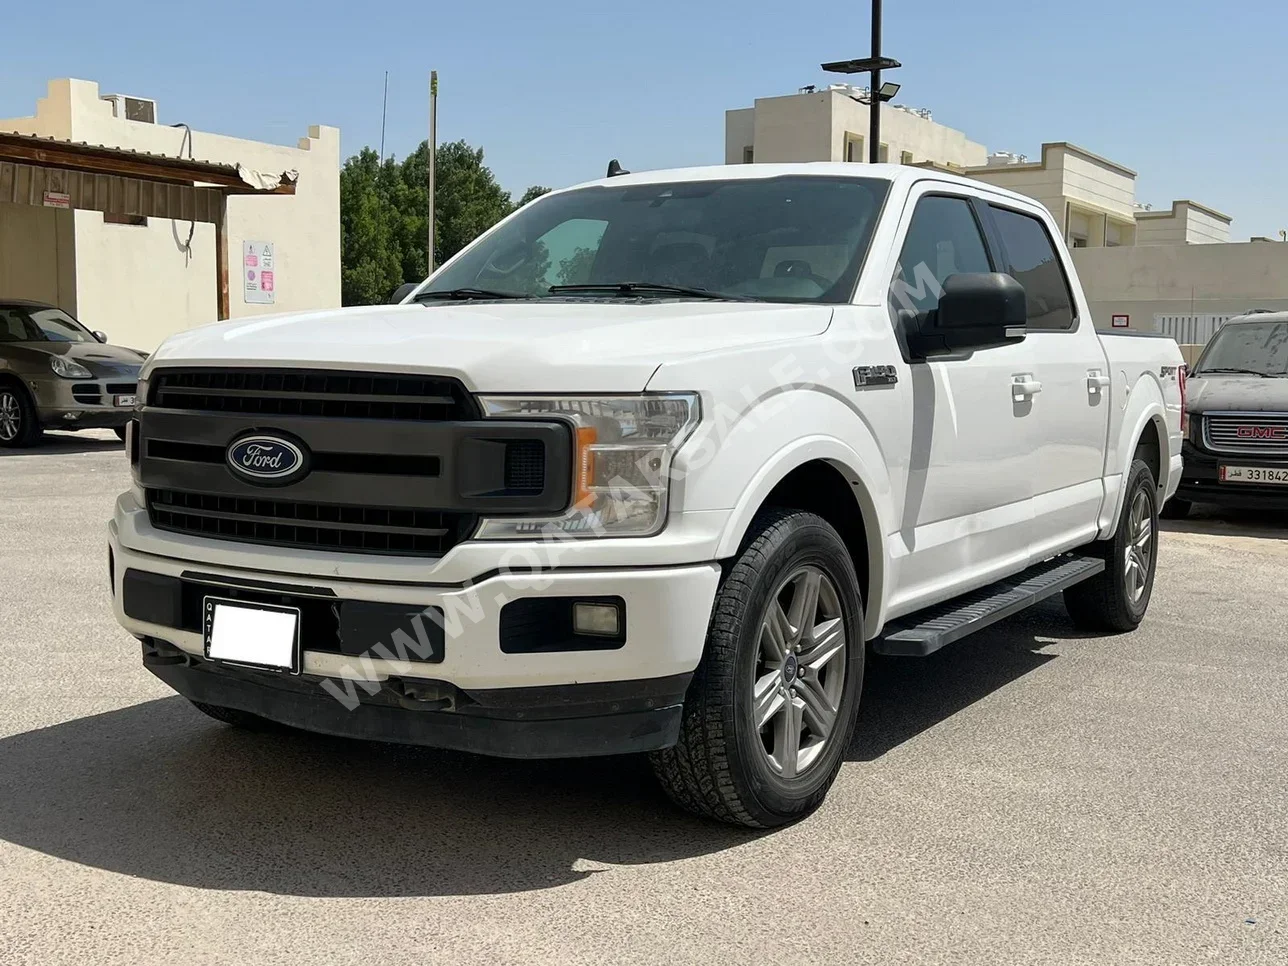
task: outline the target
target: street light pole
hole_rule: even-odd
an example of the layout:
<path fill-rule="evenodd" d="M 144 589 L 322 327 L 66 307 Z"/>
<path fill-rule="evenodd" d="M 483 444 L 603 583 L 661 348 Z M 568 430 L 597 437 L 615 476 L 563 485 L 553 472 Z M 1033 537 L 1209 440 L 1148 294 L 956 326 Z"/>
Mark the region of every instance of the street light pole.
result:
<path fill-rule="evenodd" d="M 881 55 L 882 13 L 882 0 L 872 0 L 871 43 L 873 53 L 868 57 L 825 63 L 821 65 L 823 70 L 831 73 L 854 74 L 868 73 L 872 75 L 869 103 L 870 114 L 869 131 L 869 162 L 879 163 L 880 151 L 880 120 L 881 104 L 893 98 L 901 86 L 893 83 L 882 83 L 882 70 L 901 67 L 899 61 Z"/>
<path fill-rule="evenodd" d="M 869 135 L 870 140 L 869 151 L 869 163 L 879 163 L 881 99 L 878 93 L 881 87 L 881 70 L 880 66 L 881 48 L 881 24 L 882 0 L 873 0 L 872 5 L 871 32 L 871 58 L 876 66 L 872 70 Z"/>

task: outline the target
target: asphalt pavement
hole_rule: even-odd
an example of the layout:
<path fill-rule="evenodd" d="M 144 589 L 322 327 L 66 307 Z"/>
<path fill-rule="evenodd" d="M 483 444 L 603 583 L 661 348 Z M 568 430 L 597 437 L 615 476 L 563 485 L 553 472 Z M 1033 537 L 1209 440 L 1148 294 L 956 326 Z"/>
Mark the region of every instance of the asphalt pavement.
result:
<path fill-rule="evenodd" d="M 1076 633 L 1057 602 L 1011 620 L 925 660 L 883 661 L 870 668 L 858 736 L 824 808 L 796 826 L 763 835 L 710 824 L 676 811 L 660 796 L 640 759 L 523 763 L 301 735 L 241 733 L 203 717 L 141 669 L 137 645 L 109 616 L 104 524 L 128 474 L 122 447 L 109 433 L 52 436 L 42 448 L 0 460 L 0 964 L 509 964 L 513 963 L 982 964 L 1286 964 L 1288 956 L 1288 517 L 1206 516 L 1167 527 L 1150 614 L 1135 634 L 1104 638 Z"/>

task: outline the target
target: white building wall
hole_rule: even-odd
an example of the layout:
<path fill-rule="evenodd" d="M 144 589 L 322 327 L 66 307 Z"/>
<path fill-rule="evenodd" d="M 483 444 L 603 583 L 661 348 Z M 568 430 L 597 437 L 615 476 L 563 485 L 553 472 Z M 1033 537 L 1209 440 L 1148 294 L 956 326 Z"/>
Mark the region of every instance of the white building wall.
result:
<path fill-rule="evenodd" d="M 863 137 L 866 161 L 870 107 L 841 92 L 826 90 L 817 92 L 756 99 L 753 108 L 726 111 L 725 163 L 742 163 L 746 146 L 752 145 L 756 162 L 845 161 L 846 134 Z M 882 142 L 888 146 L 888 161 L 898 164 L 906 151 L 914 163 L 927 160 L 959 167 L 983 164 L 988 154 L 984 146 L 968 140 L 963 133 L 885 104 L 882 113 Z"/>
<path fill-rule="evenodd" d="M 1110 327 L 1112 314 L 1128 314 L 1133 329 L 1153 330 L 1155 315 L 1181 316 L 1238 315 L 1256 307 L 1288 312 L 1288 243 L 1233 243 L 1221 245 L 1142 245 L 1126 248 L 1092 248 L 1075 250 L 1072 255 L 1098 327 Z"/>
<path fill-rule="evenodd" d="M 329 127 L 313 127 L 297 146 L 283 146 L 194 131 L 191 150 L 196 159 L 242 165 L 265 173 L 300 172 L 295 196 L 231 197 L 228 204 L 229 312 L 233 318 L 269 313 L 336 307 L 340 305 L 339 131 Z M 143 226 L 104 223 L 102 213 L 77 211 L 74 215 L 75 310 L 88 326 L 106 331 L 113 341 L 149 351 L 175 331 L 215 320 L 218 315 L 213 225 L 196 224 L 189 253 L 183 249 L 191 224 L 152 218 Z M 179 155 L 183 129 L 114 118 L 111 103 L 100 99 L 98 84 L 77 80 L 51 81 L 48 96 L 37 103 L 37 117 L 0 122 L 0 128 L 172 156 Z M 245 303 L 240 272 L 243 240 L 274 242 L 276 262 L 276 300 L 272 306 Z"/>
<path fill-rule="evenodd" d="M 726 111 L 726 131 L 725 164 L 736 164 L 745 162 L 745 149 L 754 145 L 755 116 L 755 107 Z"/>

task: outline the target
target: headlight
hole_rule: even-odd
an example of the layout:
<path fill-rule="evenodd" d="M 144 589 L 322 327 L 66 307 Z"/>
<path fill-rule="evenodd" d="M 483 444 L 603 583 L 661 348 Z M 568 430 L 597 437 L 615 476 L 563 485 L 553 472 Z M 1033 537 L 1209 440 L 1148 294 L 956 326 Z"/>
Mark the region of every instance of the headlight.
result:
<path fill-rule="evenodd" d="M 605 397 L 525 397 L 495 396 L 479 398 L 488 418 L 560 418 L 572 424 L 574 438 L 574 458 L 572 470 L 573 507 L 558 518 L 490 519 L 482 521 L 476 537 L 490 539 L 540 536 L 543 532 L 582 536 L 649 536 L 661 530 L 666 519 L 671 465 L 674 456 L 701 419 L 697 394 L 647 394 Z"/>
<path fill-rule="evenodd" d="M 88 379 L 93 378 L 93 374 L 85 367 L 60 355 L 52 355 L 50 359 L 50 367 L 59 376 L 71 379 Z"/>

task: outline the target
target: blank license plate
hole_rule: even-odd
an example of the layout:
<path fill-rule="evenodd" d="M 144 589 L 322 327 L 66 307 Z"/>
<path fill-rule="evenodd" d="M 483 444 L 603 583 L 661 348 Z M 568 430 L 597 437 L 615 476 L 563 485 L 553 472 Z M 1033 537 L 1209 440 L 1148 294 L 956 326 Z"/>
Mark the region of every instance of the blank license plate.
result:
<path fill-rule="evenodd" d="M 299 624 L 300 614 L 299 608 L 230 600 L 207 596 L 204 600 L 204 650 L 209 659 L 253 667 L 300 672 Z"/>
<path fill-rule="evenodd" d="M 1275 468 L 1232 466 L 1221 465 L 1219 473 L 1220 482 L 1257 483 L 1288 485 L 1288 468 Z"/>
<path fill-rule="evenodd" d="M 118 395 L 114 397 L 114 406 L 117 408 L 135 408 L 137 404 L 137 395 Z"/>

